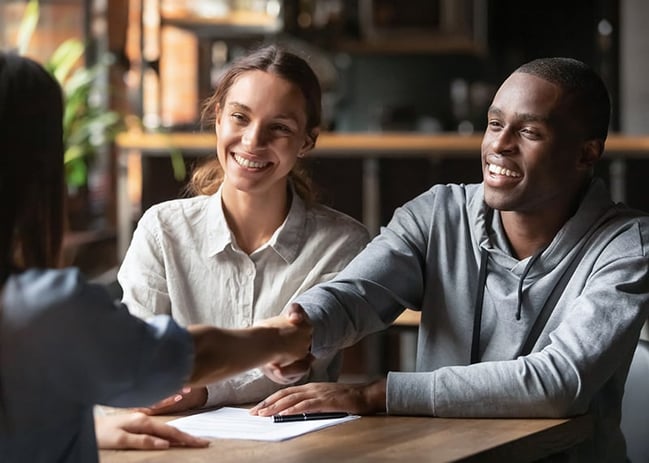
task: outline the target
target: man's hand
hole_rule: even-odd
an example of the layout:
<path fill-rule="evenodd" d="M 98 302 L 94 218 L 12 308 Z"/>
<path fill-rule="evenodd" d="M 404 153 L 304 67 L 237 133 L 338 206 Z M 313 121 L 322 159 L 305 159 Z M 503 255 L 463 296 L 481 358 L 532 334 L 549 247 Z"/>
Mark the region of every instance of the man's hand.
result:
<path fill-rule="evenodd" d="M 285 385 L 295 383 L 304 377 L 309 373 L 311 365 L 315 358 L 309 353 L 305 358 L 296 361 L 285 365 L 274 363 L 267 364 L 261 367 L 261 370 L 267 378 L 278 384 Z"/>
<path fill-rule="evenodd" d="M 207 447 L 210 441 L 189 435 L 173 427 L 142 413 L 137 412 L 111 415 L 95 416 L 95 422 L 96 436 L 98 447 L 102 449 L 128 449 L 157 450 L 166 449 L 172 446 L 179 447 Z"/>
<path fill-rule="evenodd" d="M 383 379 L 369 384 L 314 383 L 285 388 L 273 394 L 250 410 L 251 414 L 262 416 L 270 416 L 278 414 L 291 414 L 315 412 L 342 411 L 357 414 L 371 414 L 385 411 L 386 391 L 386 380 Z"/>
<path fill-rule="evenodd" d="M 148 415 L 160 415 L 177 413 L 192 409 L 196 409 L 204 406 L 207 400 L 207 389 L 204 387 L 195 387 L 197 388 L 184 387 L 180 392 L 162 400 L 148 407 L 138 409 L 139 411 Z"/>
<path fill-rule="evenodd" d="M 280 315 L 259 322 L 256 326 L 266 327 L 270 327 L 278 329 L 279 339 L 281 346 L 275 360 L 268 365 L 275 365 L 279 367 L 287 367 L 297 361 L 304 365 L 304 359 L 311 358 L 309 353 L 312 337 L 312 327 L 307 316 L 302 307 L 297 304 L 293 303 Z M 302 375 L 307 371 L 311 362 L 309 359 L 306 371 L 303 367 L 297 367 L 302 369 Z M 290 374 L 296 375 L 295 370 L 289 369 Z"/>

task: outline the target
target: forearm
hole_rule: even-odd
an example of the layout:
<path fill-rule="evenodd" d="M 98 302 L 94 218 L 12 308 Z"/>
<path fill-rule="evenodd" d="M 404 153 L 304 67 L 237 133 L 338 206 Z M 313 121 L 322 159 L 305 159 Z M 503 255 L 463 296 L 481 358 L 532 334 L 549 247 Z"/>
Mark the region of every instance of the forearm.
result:
<path fill-rule="evenodd" d="M 381 379 L 367 385 L 364 390 L 364 396 L 367 404 L 368 414 L 375 413 L 381 413 L 386 412 L 387 382 L 386 378 Z"/>
<path fill-rule="evenodd" d="M 188 384 L 195 386 L 202 385 L 221 380 L 238 373 L 266 363 L 287 364 L 308 356 L 311 339 L 311 329 L 303 316 L 292 314 L 283 323 L 276 318 L 267 325 L 243 329 L 222 329 L 205 325 L 196 325 L 187 327 L 194 340 L 194 368 Z"/>
<path fill-rule="evenodd" d="M 551 359 L 544 353 L 537 353 L 530 356 L 508 361 L 487 362 L 466 366 L 454 366 L 444 367 L 431 372 L 406 373 L 389 372 L 387 384 L 387 413 L 397 415 L 418 415 L 448 417 L 561 417 L 585 412 L 592 396 L 583 393 L 583 378 L 578 377 L 576 368 L 558 356 Z"/>
<path fill-rule="evenodd" d="M 194 366 L 189 383 L 193 386 L 202 386 L 212 382 L 218 381 L 256 366 L 273 360 L 277 347 L 271 344 L 273 328 L 258 327 L 242 330 L 224 330 L 203 325 L 195 325 L 188 327 L 194 341 Z"/>
<path fill-rule="evenodd" d="M 403 210 L 381 234 L 376 238 L 332 281 L 316 286 L 298 297 L 295 301 L 304 307 L 314 327 L 313 354 L 317 357 L 331 354 L 337 350 L 354 344 L 366 335 L 384 329 L 392 323 L 406 307 L 420 308 L 424 290 L 422 283 L 425 279 L 423 275 L 422 258 L 425 246 L 425 239 L 418 235 L 412 237 L 408 230 L 416 227 L 412 225 L 404 226 L 412 217 Z"/>

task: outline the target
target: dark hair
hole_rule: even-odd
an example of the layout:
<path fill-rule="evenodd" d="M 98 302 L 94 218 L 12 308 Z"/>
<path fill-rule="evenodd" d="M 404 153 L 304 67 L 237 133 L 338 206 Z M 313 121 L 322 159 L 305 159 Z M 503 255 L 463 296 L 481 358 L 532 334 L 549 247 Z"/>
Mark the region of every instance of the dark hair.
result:
<path fill-rule="evenodd" d="M 304 96 L 306 104 L 306 131 L 315 144 L 321 120 L 321 88 L 317 77 L 312 69 L 304 59 L 275 45 L 270 45 L 259 49 L 233 62 L 223 73 L 218 80 L 214 93 L 203 104 L 202 121 L 213 128 L 217 116 L 217 112 L 224 104 L 229 90 L 236 80 L 243 74 L 249 71 L 258 70 L 274 74 L 290 82 L 298 87 Z M 194 194 L 212 194 L 217 191 L 223 179 L 223 172 L 218 159 L 214 158 L 195 169 L 187 191 Z M 315 201 L 315 194 L 312 188 L 311 181 L 299 158 L 289 176 L 293 183 L 297 192 L 309 205 Z"/>
<path fill-rule="evenodd" d="M 606 86 L 601 78 L 591 67 L 580 61 L 572 58 L 555 57 L 537 59 L 522 65 L 515 72 L 531 74 L 553 83 L 561 87 L 568 98 L 576 117 L 580 118 L 588 138 L 606 140 L 610 121 L 611 107 L 610 97 Z"/>
<path fill-rule="evenodd" d="M 63 100 L 60 85 L 41 65 L 30 59 L 13 54 L 0 52 L 0 260 L 0 285 L 4 282 L 11 272 L 21 267 L 54 267 L 59 265 L 63 233 L 64 182 L 63 175 L 63 136 L 62 132 Z"/>

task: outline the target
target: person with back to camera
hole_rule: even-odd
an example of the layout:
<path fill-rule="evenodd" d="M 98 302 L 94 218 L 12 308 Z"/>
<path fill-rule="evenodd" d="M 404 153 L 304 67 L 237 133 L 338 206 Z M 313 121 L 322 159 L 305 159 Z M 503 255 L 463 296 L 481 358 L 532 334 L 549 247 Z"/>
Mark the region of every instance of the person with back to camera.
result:
<path fill-rule="evenodd" d="M 204 119 L 213 119 L 216 135 L 216 156 L 194 171 L 190 186 L 195 197 L 167 201 L 148 209 L 140 220 L 118 274 L 124 293 L 123 300 L 134 315 L 144 318 L 160 313 L 169 314 L 180 324 L 207 323 L 230 328 L 250 326 L 258 320 L 278 314 L 283 306 L 310 287 L 333 277 L 363 248 L 369 239 L 367 231 L 360 223 L 341 213 L 316 203 L 300 162 L 316 144 L 321 117 L 321 90 L 317 77 L 305 60 L 272 44 L 256 50 L 236 60 L 223 71 L 212 96 L 205 104 Z M 146 413 L 169 413 L 196 407 L 256 402 L 281 387 L 255 370 L 231 379 L 177 394 L 148 409 Z M 333 352 L 311 364 L 309 379 L 324 381 L 337 379 L 341 359 Z M 301 373 L 285 381 L 294 382 L 303 377 Z"/>
<path fill-rule="evenodd" d="M 577 461 L 621 462 L 625 460 L 625 442 L 619 426 L 621 402 L 628 370 L 641 328 L 649 313 L 649 216 L 612 202 L 603 182 L 592 173 L 604 150 L 610 115 L 610 101 L 606 87 L 598 75 L 584 63 L 570 58 L 543 58 L 524 64 L 511 74 L 499 88 L 488 111 L 487 124 L 482 143 L 483 183 L 472 185 L 438 185 L 396 210 L 391 222 L 337 278 L 298 296 L 292 309 L 302 306 L 314 328 L 311 354 L 317 358 L 389 325 L 407 306 L 421 311 L 417 355 L 416 372 L 390 372 L 386 378 L 366 385 L 315 383 L 282 390 L 259 403 L 251 412 L 261 415 L 342 409 L 357 413 L 385 412 L 397 415 L 426 415 L 444 417 L 566 417 L 587 413 L 594 419 L 594 436 L 576 450 Z M 266 374 L 281 380 L 286 369 L 269 363 Z"/>
<path fill-rule="evenodd" d="M 297 313 L 263 321 L 255 328 L 230 330 L 201 325 L 182 328 L 168 316 L 159 316 L 147 322 L 131 315 L 124 306 L 113 302 L 104 288 L 85 282 L 77 268 L 58 269 L 63 235 L 64 185 L 62 127 L 63 101 L 60 86 L 38 63 L 27 58 L 0 52 L 0 459 L 3 463 L 76 462 L 88 463 L 98 460 L 93 421 L 93 405 L 133 406 L 150 404 L 172 393 L 184 384 L 203 385 L 274 359 L 285 364 L 307 356 L 310 339 L 310 328 L 301 314 Z M 183 445 L 202 446 L 208 443 L 172 429 L 165 425 L 164 436 Z M 152 439 L 160 432 L 159 426 L 142 430 L 141 423 L 132 423 L 127 432 L 149 432 Z"/>

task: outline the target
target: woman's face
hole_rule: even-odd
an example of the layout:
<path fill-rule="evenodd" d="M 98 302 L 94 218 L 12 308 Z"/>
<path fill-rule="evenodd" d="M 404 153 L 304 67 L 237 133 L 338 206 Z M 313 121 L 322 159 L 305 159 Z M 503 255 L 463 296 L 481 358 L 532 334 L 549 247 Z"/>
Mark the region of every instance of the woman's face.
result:
<path fill-rule="evenodd" d="M 227 93 L 223 106 L 217 109 L 216 126 L 218 159 L 225 172 L 224 188 L 231 188 L 254 195 L 266 195 L 286 191 L 287 177 L 299 157 L 305 154 L 314 145 L 306 130 L 307 119 L 305 98 L 297 86 L 273 74 L 262 71 L 255 70 L 243 73 L 234 82 Z"/>

